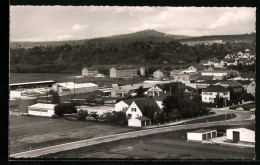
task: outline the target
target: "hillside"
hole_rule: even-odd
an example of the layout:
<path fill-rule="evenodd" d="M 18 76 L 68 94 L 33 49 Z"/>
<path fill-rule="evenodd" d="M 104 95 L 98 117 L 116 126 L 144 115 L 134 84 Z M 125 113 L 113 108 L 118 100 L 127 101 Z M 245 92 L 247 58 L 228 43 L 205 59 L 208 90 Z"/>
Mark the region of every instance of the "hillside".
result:
<path fill-rule="evenodd" d="M 51 47 L 60 46 L 66 44 L 74 46 L 75 45 L 90 44 L 88 43 L 97 44 L 121 43 L 140 42 L 147 42 L 151 41 L 156 42 L 164 42 L 177 41 L 182 43 L 189 42 L 201 41 L 210 40 L 223 40 L 223 42 L 233 42 L 237 41 L 242 42 L 248 42 L 255 41 L 255 33 L 250 34 L 228 35 L 222 35 L 204 36 L 196 37 L 180 35 L 167 34 L 153 30 L 144 30 L 138 32 L 126 34 L 110 36 L 106 37 L 79 40 L 59 41 L 37 42 L 11 42 L 10 44 L 10 48 L 12 49 L 23 48 L 29 49 L 27 48 L 32 48 L 36 46 L 40 47 L 41 46 L 46 47 L 53 46 Z"/>

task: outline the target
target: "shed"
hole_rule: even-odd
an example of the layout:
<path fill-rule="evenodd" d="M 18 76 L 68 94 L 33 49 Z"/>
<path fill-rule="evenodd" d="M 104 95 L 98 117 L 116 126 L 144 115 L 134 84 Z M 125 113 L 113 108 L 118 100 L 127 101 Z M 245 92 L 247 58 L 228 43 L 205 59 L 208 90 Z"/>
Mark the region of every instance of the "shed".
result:
<path fill-rule="evenodd" d="M 234 128 L 228 129 L 226 131 L 227 138 L 227 141 L 236 142 L 234 143 L 241 142 L 248 142 L 255 143 L 255 132 L 253 127 L 251 128 L 242 127 L 238 128 Z"/>
<path fill-rule="evenodd" d="M 39 116 L 50 117 L 54 114 L 54 110 L 55 104 L 50 104 L 39 103 L 29 106 L 28 107 L 28 114 L 36 116 Z"/>
<path fill-rule="evenodd" d="M 135 127 L 140 127 L 144 126 L 151 125 L 151 119 L 147 117 L 143 116 L 142 117 L 138 117 L 129 119 L 128 122 L 128 126 Z"/>
<path fill-rule="evenodd" d="M 211 129 L 202 129 L 194 131 L 191 132 L 187 132 L 187 140 L 196 141 L 201 141 L 217 137 L 217 130 Z"/>

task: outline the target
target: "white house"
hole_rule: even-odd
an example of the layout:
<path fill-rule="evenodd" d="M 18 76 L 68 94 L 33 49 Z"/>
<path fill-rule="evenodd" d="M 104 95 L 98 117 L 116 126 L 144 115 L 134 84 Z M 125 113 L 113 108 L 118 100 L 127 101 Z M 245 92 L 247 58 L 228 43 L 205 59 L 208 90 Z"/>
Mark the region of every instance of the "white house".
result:
<path fill-rule="evenodd" d="M 39 103 L 29 106 L 28 107 L 28 114 L 36 116 L 49 117 L 50 117 L 54 114 L 54 110 L 55 104 L 48 104 Z"/>
<path fill-rule="evenodd" d="M 226 88 L 220 85 L 209 85 L 207 88 L 203 89 L 202 90 L 202 102 L 213 103 L 214 103 L 216 97 L 218 96 L 228 100 L 230 100 L 230 91 Z"/>
<path fill-rule="evenodd" d="M 207 129 L 202 129 L 194 131 L 190 132 L 187 132 L 187 140 L 194 141 L 201 141 L 217 137 L 217 130 Z"/>
<path fill-rule="evenodd" d="M 255 131 L 250 129 L 244 128 L 230 128 L 232 129 L 227 129 L 226 131 L 227 139 L 228 141 L 237 142 L 248 142 L 255 143 Z"/>
<path fill-rule="evenodd" d="M 144 98 L 142 99 L 135 99 L 128 108 L 126 112 L 126 115 L 128 119 L 128 126 L 136 127 L 140 127 L 148 125 L 152 124 L 151 123 L 151 119 L 148 118 L 143 115 L 143 113 L 145 109 L 146 106 L 152 107 L 156 108 L 156 113 L 162 112 L 158 105 L 155 101 L 154 99 L 150 98 Z M 156 115 L 155 113 L 154 115 Z"/>
<path fill-rule="evenodd" d="M 156 70 L 153 74 L 154 78 L 160 79 L 161 78 L 165 78 L 167 76 L 165 71 L 161 69 Z"/>
<path fill-rule="evenodd" d="M 255 95 L 255 91 L 256 85 L 255 81 L 252 81 L 246 88 L 247 93 L 249 93 L 253 95 L 254 97 Z"/>
<path fill-rule="evenodd" d="M 98 70 L 93 68 L 84 68 L 82 71 L 82 77 L 91 77 L 96 75 L 97 73 L 98 75 Z"/>

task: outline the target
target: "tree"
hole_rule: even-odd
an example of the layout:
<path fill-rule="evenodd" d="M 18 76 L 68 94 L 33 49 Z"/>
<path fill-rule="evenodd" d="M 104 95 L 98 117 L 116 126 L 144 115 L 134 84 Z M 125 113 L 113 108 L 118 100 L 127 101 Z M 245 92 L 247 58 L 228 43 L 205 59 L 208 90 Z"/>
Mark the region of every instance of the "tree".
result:
<path fill-rule="evenodd" d="M 80 109 L 77 114 L 79 118 L 86 118 L 88 116 L 88 112 L 89 111 L 85 110 Z"/>
<path fill-rule="evenodd" d="M 145 91 L 143 87 L 144 86 L 140 86 L 137 90 L 137 97 L 144 97 L 144 93 Z"/>
<path fill-rule="evenodd" d="M 51 90 L 47 93 L 50 94 L 52 96 L 51 99 L 52 97 L 51 102 L 51 103 L 56 104 L 60 103 L 60 97 L 57 91 Z"/>
<path fill-rule="evenodd" d="M 147 104 L 144 108 L 143 112 L 143 116 L 145 116 L 151 119 L 151 122 L 154 123 L 155 121 L 155 117 L 157 109 L 155 106 L 149 106 Z"/>
<path fill-rule="evenodd" d="M 175 95 L 171 95 L 173 96 L 169 96 L 164 99 L 162 103 L 163 105 L 163 110 L 168 117 L 170 113 L 177 108 L 179 108 L 180 103 L 179 98 Z"/>
<path fill-rule="evenodd" d="M 72 106 L 74 105 L 70 103 L 59 103 L 61 104 L 57 104 L 54 108 L 54 113 L 58 115 L 59 116 L 63 116 L 63 114 L 66 114 L 77 113 L 77 111 L 75 107 L 76 106 Z"/>
<path fill-rule="evenodd" d="M 224 98 L 220 96 L 219 95 L 218 93 L 216 97 L 214 100 L 214 101 L 218 107 L 223 107 L 224 103 Z"/>

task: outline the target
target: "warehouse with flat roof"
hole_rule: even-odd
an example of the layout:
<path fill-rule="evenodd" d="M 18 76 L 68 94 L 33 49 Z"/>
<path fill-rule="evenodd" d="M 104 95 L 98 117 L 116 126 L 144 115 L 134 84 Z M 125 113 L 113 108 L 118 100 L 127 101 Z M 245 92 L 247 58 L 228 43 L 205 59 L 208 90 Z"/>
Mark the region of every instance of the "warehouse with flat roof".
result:
<path fill-rule="evenodd" d="M 68 82 L 64 83 L 57 83 L 52 86 L 52 88 L 56 91 L 61 95 L 68 95 L 76 93 L 75 94 L 87 93 L 97 91 L 99 90 L 99 86 L 93 83 L 83 83 L 77 84 L 73 82 Z"/>

